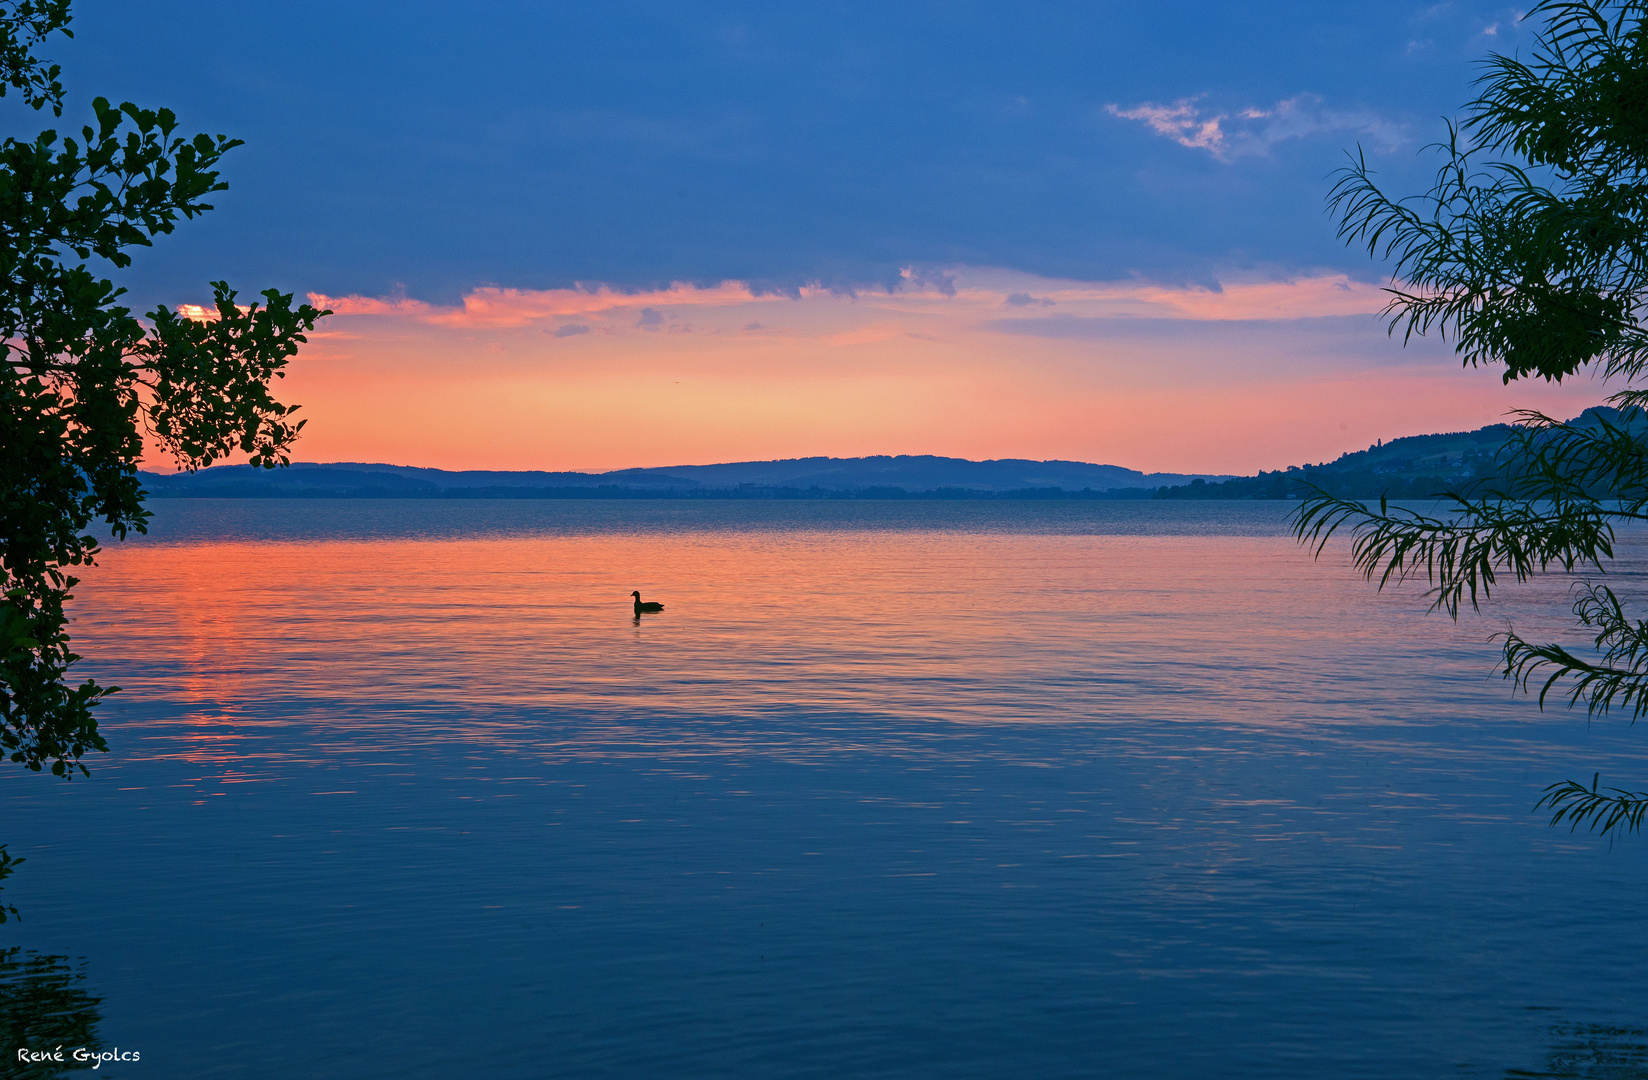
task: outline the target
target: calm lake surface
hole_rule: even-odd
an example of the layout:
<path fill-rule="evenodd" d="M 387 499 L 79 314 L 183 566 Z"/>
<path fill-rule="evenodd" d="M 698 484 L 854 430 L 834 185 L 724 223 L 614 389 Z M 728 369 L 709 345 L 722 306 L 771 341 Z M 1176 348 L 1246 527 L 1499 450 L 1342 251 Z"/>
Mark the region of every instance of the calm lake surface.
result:
<path fill-rule="evenodd" d="M 1648 1075 L 1647 837 L 1608 842 L 1551 828 L 1530 811 L 1546 783 L 1571 777 L 1648 788 L 1648 729 L 1537 707 L 1494 675 L 1496 630 L 1563 635 L 1568 579 L 1536 581 L 1457 624 L 1427 612 L 1420 587 L 1379 594 L 1351 572 L 1343 545 L 1315 563 L 1286 534 L 1287 505 L 1138 503 L 183 501 L 158 501 L 152 536 L 112 547 L 78 590 L 76 636 L 87 674 L 124 687 L 102 714 L 112 750 L 75 782 L 0 770 L 0 840 L 28 860 L 4 891 L 25 919 L 0 929 L 0 944 L 63 956 L 97 1004 L 101 1045 L 142 1055 L 92 1074 L 173 1077 L 1460 1077 Z M 1633 538 L 1617 569 L 1622 594 L 1641 597 L 1647 549 Z M 634 621 L 630 590 L 668 607 Z"/>

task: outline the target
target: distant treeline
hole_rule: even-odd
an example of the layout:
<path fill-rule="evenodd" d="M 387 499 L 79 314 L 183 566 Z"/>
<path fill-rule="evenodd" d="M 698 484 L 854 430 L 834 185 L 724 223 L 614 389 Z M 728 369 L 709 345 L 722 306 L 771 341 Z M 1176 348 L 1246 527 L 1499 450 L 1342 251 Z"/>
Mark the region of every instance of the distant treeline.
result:
<path fill-rule="evenodd" d="M 901 487 L 883 486 L 848 489 L 805 488 L 746 485 L 734 488 L 681 489 L 649 489 L 615 485 L 548 487 L 481 487 L 409 489 L 404 486 L 371 486 L 278 488 L 256 483 L 219 483 L 205 489 L 170 489 L 158 486 L 147 494 L 151 498 L 253 498 L 300 499 L 328 498 L 371 499 L 503 499 L 532 500 L 605 499 L 647 500 L 666 499 L 714 500 L 914 500 L 937 501 L 978 500 L 1145 500 L 1160 497 L 1156 488 L 1067 491 L 1056 487 L 992 492 L 961 488 L 910 491 Z"/>
<path fill-rule="evenodd" d="M 1440 473 L 1414 476 L 1384 475 L 1366 471 L 1339 471 L 1311 466 L 1212 483 L 1199 480 L 1183 486 L 1072 491 L 1056 487 L 1020 489 L 996 492 L 957 487 L 913 491 L 893 486 L 840 489 L 754 486 L 694 489 L 651 489 L 617 485 L 546 487 L 483 486 L 456 488 L 363 485 L 332 487 L 322 485 L 282 487 L 253 483 L 218 483 L 209 487 L 176 489 L 159 486 L 147 493 L 148 498 L 535 500 L 900 500 L 933 501 L 990 500 L 994 501 L 1097 500 L 1298 500 L 1311 484 L 1333 494 L 1349 498 L 1425 499 L 1459 483 L 1459 477 Z"/>
<path fill-rule="evenodd" d="M 1261 473 L 1254 477 L 1239 478 L 1220 483 L 1193 482 L 1188 485 L 1155 489 L 1150 495 L 1159 499 L 1227 499 L 1260 500 L 1296 499 L 1313 486 L 1336 496 L 1355 499 L 1385 496 L 1394 499 L 1428 499 L 1473 478 L 1462 477 L 1455 471 L 1410 475 L 1376 473 L 1371 470 L 1340 470 L 1312 466 Z"/>
<path fill-rule="evenodd" d="M 1194 481 L 1183 486 L 1072 491 L 1057 487 L 1028 488 L 996 492 L 957 487 L 913 491 L 898 486 L 874 486 L 848 489 L 746 485 L 731 488 L 653 489 L 622 485 L 589 485 L 550 487 L 482 486 L 455 488 L 399 484 L 277 486 L 253 482 L 215 483 L 209 487 L 173 488 L 157 483 L 148 493 L 149 498 L 540 500 L 914 500 L 918 501 L 1005 500 L 1274 500 L 1297 499 L 1312 485 L 1347 498 L 1428 498 L 1462 481 L 1458 471 L 1403 475 L 1309 466 L 1219 482 Z"/>
<path fill-rule="evenodd" d="M 1372 445 L 1366 450 L 1344 454 L 1333 462 L 1303 465 L 1220 482 L 1194 481 L 1186 485 L 1156 488 L 1156 499 L 1297 499 L 1314 487 L 1336 496 L 1354 499 L 1369 499 L 1384 496 L 1395 499 L 1425 499 L 1495 476 L 1500 469 L 1498 455 L 1513 432 L 1507 424 L 1496 424 L 1472 431 L 1407 437 Z"/>

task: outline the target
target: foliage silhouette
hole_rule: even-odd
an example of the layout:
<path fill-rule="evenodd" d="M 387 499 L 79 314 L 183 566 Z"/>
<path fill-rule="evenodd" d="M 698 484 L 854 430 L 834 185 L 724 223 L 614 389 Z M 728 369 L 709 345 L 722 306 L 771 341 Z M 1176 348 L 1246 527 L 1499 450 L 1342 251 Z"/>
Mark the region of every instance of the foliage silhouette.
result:
<path fill-rule="evenodd" d="M 75 137 L 50 130 L 0 145 L 0 437 L 0 751 L 28 769 L 70 778 L 86 752 L 107 750 L 93 711 L 115 688 L 67 677 L 79 657 L 70 650 L 64 608 L 77 581 L 71 570 L 92 564 L 100 549 L 93 522 L 120 539 L 147 522 L 136 468 L 148 442 L 187 471 L 238 451 L 259 467 L 281 466 L 302 425 L 268 388 L 324 312 L 270 289 L 244 307 L 225 282 L 212 282 L 213 308 L 192 318 L 162 306 L 140 320 L 118 302 L 124 292 L 97 271 L 128 267 L 134 250 L 211 208 L 205 198 L 227 186 L 219 179 L 219 160 L 239 142 L 221 135 L 182 137 L 174 113 L 94 99 L 91 120 Z M 59 67 L 41 62 L 34 50 L 56 34 L 70 37 L 68 0 L 0 0 L 0 95 L 15 90 L 30 107 L 63 115 Z"/>
<path fill-rule="evenodd" d="M 1503 364 L 1505 382 L 1534 376 L 1557 382 L 1586 368 L 1621 387 L 1608 399 L 1618 413 L 1593 412 L 1584 424 L 1521 411 L 1491 476 L 1435 493 L 1443 509 L 1428 513 L 1380 502 L 1378 508 L 1316 488 L 1305 497 L 1293 520 L 1297 537 L 1320 552 L 1338 529 L 1352 533 L 1354 565 L 1380 585 L 1423 578 L 1434 605 L 1456 619 L 1463 604 L 1474 608 L 1507 578 L 1518 582 L 1548 571 L 1603 573 L 1614 554 L 1617 527 L 1648 519 L 1648 390 L 1638 384 L 1648 364 L 1648 335 L 1639 319 L 1648 289 L 1648 3 L 1546 0 L 1525 16 L 1542 22 L 1529 60 L 1491 55 L 1461 124 L 1449 126 L 1435 183 L 1422 197 L 1394 199 L 1381 192 L 1360 152 L 1341 174 L 1329 199 L 1344 238 L 1394 262 L 1390 328 L 1407 339 L 1434 331 L 1451 340 L 1465 365 Z M 1648 623 L 1628 619 L 1618 596 L 1606 584 L 1587 582 L 1573 607 L 1578 626 L 1593 634 L 1591 651 L 1526 641 L 1510 628 L 1504 636 L 1504 676 L 1526 691 L 1538 683 L 1540 706 L 1555 689 L 1595 717 L 1619 708 L 1635 719 L 1648 711 Z M 1638 829 L 1648 811 L 1648 794 L 1599 787 L 1596 776 L 1589 786 L 1570 781 L 1551 785 L 1535 808 L 1550 808 L 1553 822 L 1605 832 Z"/>

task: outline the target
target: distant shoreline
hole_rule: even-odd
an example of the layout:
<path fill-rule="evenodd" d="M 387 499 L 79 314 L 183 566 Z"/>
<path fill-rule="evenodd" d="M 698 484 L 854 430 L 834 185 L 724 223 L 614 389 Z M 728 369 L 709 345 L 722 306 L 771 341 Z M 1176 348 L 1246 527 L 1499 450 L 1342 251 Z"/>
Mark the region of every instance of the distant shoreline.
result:
<path fill-rule="evenodd" d="M 422 492 L 365 488 L 334 491 L 315 489 L 291 491 L 250 484 L 244 486 L 216 485 L 209 489 L 149 491 L 147 499 L 356 499 L 430 501 L 495 499 L 520 501 L 589 500 L 751 501 L 756 500 L 850 501 L 1059 501 L 1148 500 L 1162 497 L 1156 488 L 1068 491 L 1058 488 L 1032 488 L 996 492 L 957 488 L 913 491 L 886 487 L 850 490 L 777 488 L 688 490 L 660 489 L 654 490 L 615 486 L 550 488 L 467 488 Z"/>

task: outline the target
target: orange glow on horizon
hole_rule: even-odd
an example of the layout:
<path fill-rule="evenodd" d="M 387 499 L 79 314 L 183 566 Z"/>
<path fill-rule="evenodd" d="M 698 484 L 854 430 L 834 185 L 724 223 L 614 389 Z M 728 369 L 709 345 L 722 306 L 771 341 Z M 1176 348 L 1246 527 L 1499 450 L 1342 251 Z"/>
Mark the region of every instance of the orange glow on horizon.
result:
<path fill-rule="evenodd" d="M 1333 458 L 1381 439 L 1482 426 L 1524 406 L 1570 417 L 1602 399 L 1595 381 L 1502 386 L 1497 371 L 1462 370 L 1446 345 L 1424 340 L 1404 349 L 1383 331 L 1384 291 L 1337 275 L 1177 289 L 1145 282 L 1078 283 L 986 270 L 960 270 L 943 289 L 913 283 L 898 293 L 756 295 L 737 282 L 627 294 L 604 288 L 555 290 L 477 289 L 452 308 L 408 299 L 310 296 L 335 311 L 291 366 L 277 397 L 301 404 L 309 423 L 293 455 L 296 460 L 380 462 L 452 469 L 604 470 L 726 461 L 903 453 L 1093 461 L 1150 471 L 1244 473 Z"/>

